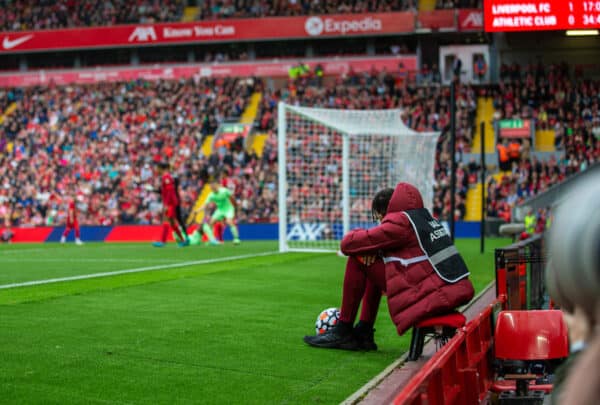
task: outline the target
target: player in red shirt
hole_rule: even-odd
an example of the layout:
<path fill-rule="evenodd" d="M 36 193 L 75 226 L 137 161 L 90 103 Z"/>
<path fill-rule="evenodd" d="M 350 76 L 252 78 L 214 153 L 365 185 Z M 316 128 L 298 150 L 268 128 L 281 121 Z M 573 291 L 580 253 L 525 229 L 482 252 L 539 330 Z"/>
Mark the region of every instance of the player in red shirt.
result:
<path fill-rule="evenodd" d="M 75 233 L 75 243 L 78 245 L 82 245 L 83 243 L 80 238 L 80 228 L 78 223 L 77 214 L 77 210 L 76 205 L 74 199 L 70 199 L 68 205 L 68 209 L 65 229 L 61 238 L 60 243 L 65 243 L 67 237 L 73 229 Z"/>
<path fill-rule="evenodd" d="M 162 162 L 158 164 L 158 174 L 161 175 L 161 188 L 160 188 L 163 207 L 163 212 L 162 217 L 163 221 L 160 241 L 154 242 L 152 246 L 161 247 L 165 245 L 170 227 L 179 239 L 178 246 L 189 246 L 189 241 L 187 236 L 184 238 L 180 230 L 178 223 L 178 214 L 179 200 L 176 183 L 173 177 L 168 171 L 169 167 L 168 163 Z M 167 222 L 164 221 L 166 217 Z"/>

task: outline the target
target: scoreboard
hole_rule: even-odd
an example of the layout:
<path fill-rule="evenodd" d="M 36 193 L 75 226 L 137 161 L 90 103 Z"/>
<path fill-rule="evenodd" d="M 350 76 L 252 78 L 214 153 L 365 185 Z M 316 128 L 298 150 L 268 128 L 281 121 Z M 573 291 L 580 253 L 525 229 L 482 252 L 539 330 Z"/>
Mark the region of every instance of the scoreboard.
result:
<path fill-rule="evenodd" d="M 600 0 L 484 0 L 484 24 L 486 32 L 529 31 L 554 30 L 567 30 L 600 29 Z"/>

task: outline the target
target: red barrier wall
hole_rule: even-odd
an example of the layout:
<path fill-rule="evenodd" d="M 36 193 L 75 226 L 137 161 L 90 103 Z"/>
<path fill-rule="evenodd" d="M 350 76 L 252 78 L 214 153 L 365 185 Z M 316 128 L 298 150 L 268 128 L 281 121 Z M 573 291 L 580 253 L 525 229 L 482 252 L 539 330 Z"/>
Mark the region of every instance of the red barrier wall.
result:
<path fill-rule="evenodd" d="M 13 237 L 12 242 L 44 242 L 53 230 L 53 227 L 47 227 L 25 228 L 18 228 L 14 227 L 16 228 L 11 228 L 14 233 Z"/>
<path fill-rule="evenodd" d="M 492 327 L 494 320 L 493 314 L 503 301 L 499 299 L 491 304 L 461 330 L 441 349 L 429 360 L 394 399 L 394 404 L 400 405 L 427 404 L 431 405 L 454 404 L 468 405 L 477 404 L 486 396 L 494 377 L 491 371 L 491 351 L 493 346 Z"/>

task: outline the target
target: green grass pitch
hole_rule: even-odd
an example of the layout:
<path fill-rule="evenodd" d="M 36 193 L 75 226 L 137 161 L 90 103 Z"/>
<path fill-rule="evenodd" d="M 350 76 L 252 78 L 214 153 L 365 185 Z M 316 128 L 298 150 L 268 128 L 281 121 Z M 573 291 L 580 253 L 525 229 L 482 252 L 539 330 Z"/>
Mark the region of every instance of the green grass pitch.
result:
<path fill-rule="evenodd" d="M 181 403 L 232 404 L 335 404 L 347 398 L 407 350 L 411 333 L 398 337 L 383 301 L 376 327 L 377 352 L 351 352 L 310 348 L 301 341 L 304 335 L 313 333 L 316 316 L 324 308 L 340 305 L 344 260 L 334 254 L 269 254 L 253 257 L 249 255 L 276 251 L 275 242 L 244 242 L 241 246 L 192 247 L 181 249 L 171 245 L 160 250 L 145 244 L 87 244 L 83 246 L 49 244 L 0 245 L 0 404 L 170 404 Z M 479 254 L 479 240 L 460 240 L 456 243 L 469 265 L 476 290 L 481 291 L 494 277 L 493 249 L 511 243 L 505 239 L 486 240 L 486 253 Z M 2 286 L 46 280 L 75 277 L 81 278 L 45 284 L 8 288 Z M 82 277 L 123 270 L 129 273 L 89 278 Z"/>

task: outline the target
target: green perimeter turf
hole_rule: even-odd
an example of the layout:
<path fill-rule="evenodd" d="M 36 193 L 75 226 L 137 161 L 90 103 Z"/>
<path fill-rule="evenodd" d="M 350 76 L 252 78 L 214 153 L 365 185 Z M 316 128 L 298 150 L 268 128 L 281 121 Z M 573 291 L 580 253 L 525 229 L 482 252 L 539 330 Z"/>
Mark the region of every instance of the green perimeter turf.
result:
<path fill-rule="evenodd" d="M 332 254 L 296 254 L 261 257 L 116 276 L 0 290 L 0 403 L 30 404 L 41 403 L 146 403 L 277 404 L 338 403 L 353 393 L 407 350 L 410 334 L 398 337 L 388 315 L 385 301 L 381 306 L 376 336 L 380 351 L 367 353 L 317 349 L 306 346 L 301 340 L 303 335 L 314 333 L 314 319 L 323 308 L 340 305 L 344 260 Z M 137 245 L 125 250 L 123 245 L 103 244 L 63 248 L 52 245 L 11 246 L 9 250 L 30 249 L 19 254 L 0 255 L 0 277 L 5 280 L 31 280 L 32 273 L 40 279 L 56 277 L 57 268 L 69 275 L 85 274 L 138 267 L 132 260 L 149 260 L 155 264 L 208 259 L 217 255 L 239 256 L 241 246 L 255 252 L 274 250 L 276 244 L 244 242 L 240 247 L 223 246 L 221 250 L 163 249 L 159 255 L 147 245 Z M 493 279 L 493 247 L 508 245 L 508 240 L 488 240 L 485 255 L 479 255 L 479 240 L 458 240 L 457 245 L 469 264 L 478 292 Z M 65 259 L 61 266 L 46 266 L 33 258 Z M 128 258 L 126 266 L 101 258 Z M 90 262 L 73 261 L 74 256 Z M 16 256 L 23 261 L 6 260 Z M 21 279 L 15 273 L 27 274 Z"/>

